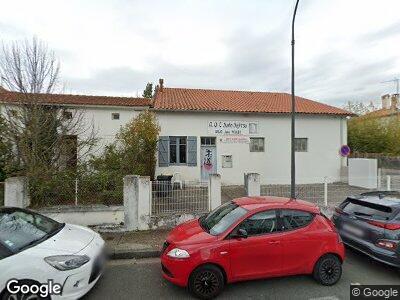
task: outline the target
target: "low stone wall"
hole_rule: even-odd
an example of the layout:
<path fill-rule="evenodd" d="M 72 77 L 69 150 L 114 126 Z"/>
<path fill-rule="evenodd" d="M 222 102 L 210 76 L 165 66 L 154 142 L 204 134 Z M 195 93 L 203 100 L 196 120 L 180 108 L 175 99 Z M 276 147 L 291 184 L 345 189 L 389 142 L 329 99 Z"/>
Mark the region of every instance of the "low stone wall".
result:
<path fill-rule="evenodd" d="M 192 219 L 194 219 L 199 217 L 203 214 L 168 214 L 170 215 L 165 215 L 151 216 L 150 218 L 149 225 L 149 229 L 167 229 L 175 227 L 175 226 Z"/>
<path fill-rule="evenodd" d="M 94 205 L 92 206 L 63 206 L 47 208 L 38 209 L 37 211 L 42 214 L 49 217 L 54 219 L 60 222 L 67 223 L 75 224 L 84 226 L 88 226 L 108 224 L 113 224 L 118 225 L 124 222 L 124 206 L 114 206 Z"/>

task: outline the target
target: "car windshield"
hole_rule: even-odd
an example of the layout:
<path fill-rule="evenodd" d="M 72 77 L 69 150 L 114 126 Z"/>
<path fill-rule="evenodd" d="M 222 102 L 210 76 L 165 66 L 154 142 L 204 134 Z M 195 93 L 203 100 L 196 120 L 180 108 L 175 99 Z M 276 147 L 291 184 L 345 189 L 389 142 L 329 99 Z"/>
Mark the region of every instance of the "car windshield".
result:
<path fill-rule="evenodd" d="M 22 210 L 0 210 L 0 243 L 12 252 L 15 253 L 45 240 L 62 229 L 64 225 L 48 218 L 35 213 Z"/>
<path fill-rule="evenodd" d="M 247 210 L 243 208 L 232 202 L 228 202 L 212 211 L 207 215 L 200 218 L 200 224 L 202 228 L 212 235 L 219 235 L 225 231 L 233 224 L 239 219 L 247 213 Z"/>

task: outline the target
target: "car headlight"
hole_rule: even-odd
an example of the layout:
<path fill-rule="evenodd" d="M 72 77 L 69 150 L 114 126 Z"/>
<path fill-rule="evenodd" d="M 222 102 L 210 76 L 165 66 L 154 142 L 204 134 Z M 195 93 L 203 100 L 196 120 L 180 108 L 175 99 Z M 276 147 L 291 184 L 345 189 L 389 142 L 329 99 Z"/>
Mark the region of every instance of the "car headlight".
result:
<path fill-rule="evenodd" d="M 48 263 L 48 264 L 61 271 L 71 270 L 74 269 L 78 268 L 87 263 L 90 259 L 88 256 L 84 255 L 59 255 L 57 256 L 50 256 L 43 259 Z"/>
<path fill-rule="evenodd" d="M 185 250 L 179 249 L 180 248 L 175 248 L 171 250 L 167 253 L 167 256 L 175 258 L 186 258 L 190 257 L 189 253 Z"/>

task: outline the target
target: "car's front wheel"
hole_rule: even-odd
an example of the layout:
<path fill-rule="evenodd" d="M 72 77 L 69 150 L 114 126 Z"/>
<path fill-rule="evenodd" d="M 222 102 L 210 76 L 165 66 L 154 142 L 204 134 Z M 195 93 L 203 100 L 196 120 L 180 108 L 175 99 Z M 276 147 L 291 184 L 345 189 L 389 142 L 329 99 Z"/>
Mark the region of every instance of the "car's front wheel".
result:
<path fill-rule="evenodd" d="M 316 264 L 314 268 L 313 275 L 314 279 L 323 285 L 330 286 L 336 284 L 340 280 L 342 273 L 342 264 L 338 257 L 332 254 L 328 254 L 321 257 Z"/>
<path fill-rule="evenodd" d="M 188 286 L 190 292 L 196 297 L 200 299 L 212 299 L 216 297 L 220 294 L 223 289 L 224 285 L 224 279 L 223 275 L 221 271 L 217 266 L 211 265 L 204 265 L 194 270 L 190 276 Z"/>

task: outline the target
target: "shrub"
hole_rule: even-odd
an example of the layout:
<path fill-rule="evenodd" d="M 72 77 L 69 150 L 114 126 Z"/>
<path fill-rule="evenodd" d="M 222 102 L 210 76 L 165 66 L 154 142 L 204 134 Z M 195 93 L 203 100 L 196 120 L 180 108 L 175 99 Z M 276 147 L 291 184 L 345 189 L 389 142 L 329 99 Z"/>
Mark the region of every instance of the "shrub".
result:
<path fill-rule="evenodd" d="M 353 151 L 363 153 L 381 153 L 391 155 L 400 155 L 400 117 L 393 117 L 386 119 L 375 118 L 365 116 L 349 120 L 348 125 L 348 141 L 349 145 Z"/>

